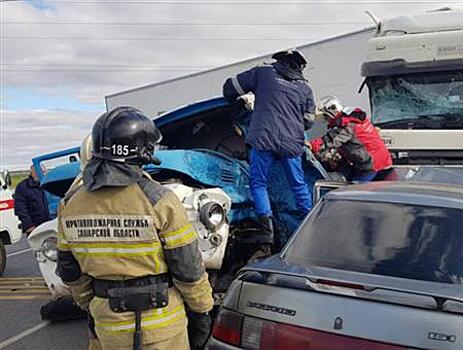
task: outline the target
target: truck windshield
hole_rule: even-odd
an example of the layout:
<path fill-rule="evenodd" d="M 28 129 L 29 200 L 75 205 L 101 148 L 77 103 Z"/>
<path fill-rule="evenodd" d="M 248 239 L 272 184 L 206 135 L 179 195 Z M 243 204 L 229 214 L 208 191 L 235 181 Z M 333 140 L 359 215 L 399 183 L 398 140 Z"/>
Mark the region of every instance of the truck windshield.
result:
<path fill-rule="evenodd" d="M 375 125 L 384 128 L 423 129 L 434 129 L 438 128 L 455 129 L 463 129 L 463 70 L 442 72 L 434 72 L 375 77 L 368 80 L 372 110 L 372 120 Z"/>
<path fill-rule="evenodd" d="M 463 284 L 463 232 L 461 226 L 463 219 L 463 210 L 447 208 L 420 206 L 403 204 L 341 200 L 324 200 L 311 215 L 287 249 L 284 258 L 290 262 L 306 266 L 314 266 L 381 275 L 453 284 Z"/>

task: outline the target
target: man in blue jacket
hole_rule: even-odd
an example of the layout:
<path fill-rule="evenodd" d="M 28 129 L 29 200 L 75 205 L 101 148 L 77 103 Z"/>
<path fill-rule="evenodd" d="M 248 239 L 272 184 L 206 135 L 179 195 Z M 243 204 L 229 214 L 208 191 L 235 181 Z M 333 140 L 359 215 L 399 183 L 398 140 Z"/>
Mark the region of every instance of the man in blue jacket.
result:
<path fill-rule="evenodd" d="M 15 190 L 14 196 L 15 204 L 14 206 L 15 210 L 15 215 L 19 217 L 23 231 L 28 235 L 39 225 L 42 223 L 50 220 L 50 215 L 48 209 L 48 205 L 45 192 L 40 187 L 39 179 L 33 166 L 32 165 L 29 177 L 18 184 Z"/>
<path fill-rule="evenodd" d="M 251 147 L 250 156 L 250 185 L 255 207 L 262 233 L 259 240 L 261 256 L 269 255 L 274 242 L 271 206 L 267 190 L 269 167 L 276 161 L 280 161 L 284 169 L 297 203 L 297 208 L 302 215 L 306 216 L 312 205 L 312 199 L 307 185 L 304 180 L 301 159 L 303 152 L 306 115 L 314 112 L 313 93 L 303 74 L 307 61 L 301 52 L 296 50 L 289 50 L 276 53 L 271 57 L 277 61 L 270 65 L 259 66 L 243 72 L 234 77 L 227 79 L 223 87 L 223 96 L 230 102 L 234 101 L 239 97 L 250 92 L 255 95 L 255 104 L 250 126 L 246 141 Z"/>

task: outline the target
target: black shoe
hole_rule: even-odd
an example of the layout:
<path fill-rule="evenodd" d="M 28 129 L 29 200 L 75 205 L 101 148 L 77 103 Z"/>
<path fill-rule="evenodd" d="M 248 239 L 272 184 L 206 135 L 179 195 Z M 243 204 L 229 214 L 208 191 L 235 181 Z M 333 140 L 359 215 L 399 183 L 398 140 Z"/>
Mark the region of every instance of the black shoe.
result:
<path fill-rule="evenodd" d="M 81 319 L 87 317 L 87 313 L 75 304 L 71 296 L 64 296 L 54 300 L 53 300 L 44 305 L 40 309 L 40 313 L 43 320 L 60 321 L 70 320 L 77 319 Z"/>

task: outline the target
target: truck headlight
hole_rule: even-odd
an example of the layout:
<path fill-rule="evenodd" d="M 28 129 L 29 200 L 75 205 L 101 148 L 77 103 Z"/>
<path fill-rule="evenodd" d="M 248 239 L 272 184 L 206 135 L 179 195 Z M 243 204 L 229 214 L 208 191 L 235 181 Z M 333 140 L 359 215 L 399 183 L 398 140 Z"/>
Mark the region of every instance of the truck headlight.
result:
<path fill-rule="evenodd" d="M 46 258 L 52 261 L 56 261 L 57 259 L 57 238 L 55 237 L 49 237 L 45 239 L 41 245 L 41 251 Z"/>
<path fill-rule="evenodd" d="M 214 231 L 218 230 L 224 223 L 226 219 L 226 214 L 225 210 L 219 203 L 213 202 L 208 202 L 201 207 L 200 212 L 200 220 L 209 230 Z"/>

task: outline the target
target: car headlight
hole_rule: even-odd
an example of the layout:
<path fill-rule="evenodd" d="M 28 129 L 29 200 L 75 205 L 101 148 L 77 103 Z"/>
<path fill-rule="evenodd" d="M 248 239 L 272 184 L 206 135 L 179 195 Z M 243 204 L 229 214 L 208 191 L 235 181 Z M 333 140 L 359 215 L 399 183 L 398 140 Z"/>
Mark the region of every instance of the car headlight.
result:
<path fill-rule="evenodd" d="M 214 231 L 218 230 L 223 225 L 226 220 L 226 214 L 225 210 L 219 203 L 213 202 L 208 202 L 201 207 L 200 212 L 200 220 L 209 230 Z"/>
<path fill-rule="evenodd" d="M 57 238 L 55 237 L 49 237 L 45 239 L 41 245 L 41 251 L 46 258 L 52 261 L 56 261 L 57 259 Z"/>

